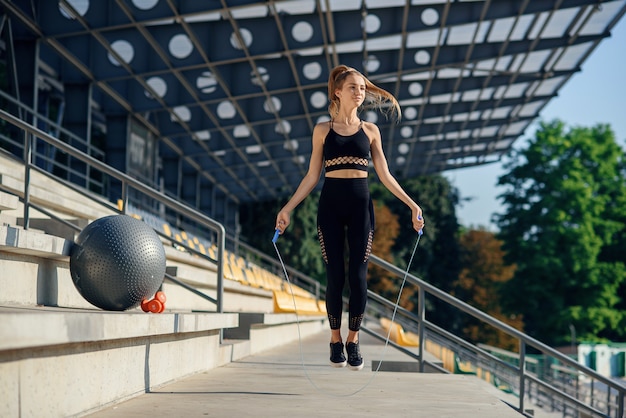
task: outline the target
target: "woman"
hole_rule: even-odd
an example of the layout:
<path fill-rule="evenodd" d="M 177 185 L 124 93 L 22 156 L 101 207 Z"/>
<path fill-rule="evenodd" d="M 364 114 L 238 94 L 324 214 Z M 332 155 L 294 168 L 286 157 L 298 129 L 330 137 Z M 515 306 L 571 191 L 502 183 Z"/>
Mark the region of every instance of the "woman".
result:
<path fill-rule="evenodd" d="M 374 228 L 374 214 L 367 181 L 370 154 L 376 172 L 380 180 L 391 192 L 411 209 L 413 228 L 417 231 L 423 228 L 422 210 L 404 191 L 389 171 L 382 144 L 380 130 L 374 123 L 359 120 L 358 111 L 366 98 L 376 107 L 382 109 L 384 105 L 391 104 L 391 110 L 399 118 L 401 114 L 400 106 L 394 96 L 375 85 L 355 69 L 341 65 L 334 68 L 329 76 L 328 87 L 330 121 L 320 123 L 315 126 L 312 137 L 312 149 L 308 172 L 291 198 L 277 215 L 276 227 L 282 235 L 290 223 L 290 212 L 308 196 L 318 183 L 323 166 L 325 170 L 325 178 L 318 209 L 318 236 L 327 273 L 326 307 L 331 331 L 330 350 L 330 362 L 333 367 L 346 367 L 346 362 L 353 371 L 362 369 L 364 363 L 360 353 L 358 336 L 367 301 L 367 267 L 372 244 Z M 341 332 L 342 304 L 342 293 L 345 281 L 344 246 L 347 237 L 349 251 L 348 278 L 350 291 L 348 335 L 346 341 L 347 361 L 343 351 L 344 347 Z"/>

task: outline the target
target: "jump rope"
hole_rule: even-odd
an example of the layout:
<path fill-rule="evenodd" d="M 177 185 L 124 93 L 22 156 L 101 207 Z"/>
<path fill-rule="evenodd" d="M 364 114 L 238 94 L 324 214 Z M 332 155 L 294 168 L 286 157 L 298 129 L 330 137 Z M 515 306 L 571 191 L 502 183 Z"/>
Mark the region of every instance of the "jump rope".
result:
<path fill-rule="evenodd" d="M 407 277 L 421 237 L 424 232 L 420 229 L 406 269 L 403 278 L 399 291 L 392 315 L 390 324 L 384 346 L 382 351 L 381 358 L 376 368 L 373 372 L 369 380 L 362 386 L 351 393 L 343 394 L 337 394 L 326 391 L 319 387 L 311 378 L 304 362 L 304 357 L 302 345 L 302 338 L 300 328 L 300 324 L 295 297 L 291 281 L 277 245 L 276 243 L 280 235 L 280 230 L 276 228 L 272 241 L 289 287 L 292 298 L 297 325 L 298 333 L 299 348 L 301 360 L 301 364 L 306 377 L 312 386 L 319 392 L 328 396 L 341 397 L 347 397 L 355 395 L 363 390 L 367 388 L 379 371 L 384 359 L 389 342 L 392 329 L 404 286 L 405 286 Z M 420 215 L 417 219 L 421 219 Z"/>

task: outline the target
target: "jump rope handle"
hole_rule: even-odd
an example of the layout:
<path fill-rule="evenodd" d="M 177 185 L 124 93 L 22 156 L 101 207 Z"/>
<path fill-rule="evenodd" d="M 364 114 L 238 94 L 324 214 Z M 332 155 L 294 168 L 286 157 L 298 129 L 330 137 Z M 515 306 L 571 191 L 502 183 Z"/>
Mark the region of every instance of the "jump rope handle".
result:
<path fill-rule="evenodd" d="M 280 235 L 280 233 L 279 229 L 276 229 L 273 237 L 272 240 L 273 243 L 276 243 Z M 423 231 L 421 228 L 418 232 L 419 236 L 423 235 Z M 420 214 L 417 218 L 421 220 L 422 218 Z"/>

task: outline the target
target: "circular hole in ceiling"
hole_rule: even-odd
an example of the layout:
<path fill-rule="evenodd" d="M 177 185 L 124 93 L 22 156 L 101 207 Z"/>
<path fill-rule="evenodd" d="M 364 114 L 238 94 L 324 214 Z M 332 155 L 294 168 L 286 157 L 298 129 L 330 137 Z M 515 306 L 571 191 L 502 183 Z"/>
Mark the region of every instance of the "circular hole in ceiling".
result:
<path fill-rule="evenodd" d="M 401 154 L 406 154 L 408 153 L 410 148 L 408 144 L 404 143 L 403 143 L 398 146 L 398 152 Z"/>
<path fill-rule="evenodd" d="M 234 106 L 231 102 L 227 101 L 223 101 L 218 104 L 217 109 L 217 114 L 220 118 L 225 119 L 229 119 L 234 117 L 236 113 L 236 110 Z"/>
<path fill-rule="evenodd" d="M 210 140 L 211 136 L 210 131 L 208 130 L 204 130 L 200 131 L 198 131 L 197 130 L 196 135 L 199 140 L 207 141 Z"/>
<path fill-rule="evenodd" d="M 90 3 L 89 0 L 67 0 L 67 3 L 81 16 L 85 16 L 89 8 Z M 75 19 L 76 17 L 73 11 L 71 10 L 61 2 L 59 2 L 58 5 L 59 10 L 62 15 L 63 16 L 68 19 Z"/>
<path fill-rule="evenodd" d="M 253 39 L 252 33 L 248 29 L 244 28 L 239 28 L 239 34 L 244 44 L 245 45 L 241 45 L 239 38 L 235 32 L 232 33 L 230 37 L 230 42 L 233 48 L 241 50 L 245 47 L 249 47 L 252 43 Z"/>
<path fill-rule="evenodd" d="M 282 105 L 281 100 L 275 97 L 271 97 L 265 101 L 263 107 L 266 113 L 277 113 L 281 111 Z"/>
<path fill-rule="evenodd" d="M 175 57 L 179 59 L 183 59 L 189 56 L 193 50 L 193 45 L 191 41 L 187 35 L 183 34 L 178 34 L 173 36 L 170 40 L 168 47 L 170 54 Z"/>
<path fill-rule="evenodd" d="M 326 104 L 327 99 L 325 94 L 321 92 L 318 91 L 313 93 L 310 98 L 310 102 L 312 106 L 319 109 L 320 108 L 324 107 Z"/>
<path fill-rule="evenodd" d="M 403 110 L 403 116 L 410 120 L 412 120 L 416 118 L 418 113 L 416 108 L 412 107 L 409 107 Z"/>
<path fill-rule="evenodd" d="M 362 26 L 365 30 L 366 32 L 371 34 L 376 32 L 380 29 L 381 23 L 381 22 L 379 17 L 373 14 L 368 14 L 363 20 L 362 22 Z"/>
<path fill-rule="evenodd" d="M 419 96 L 423 92 L 423 88 L 421 84 L 417 82 L 412 82 L 414 83 L 410 83 L 408 88 L 409 92 L 412 96 Z"/>
<path fill-rule="evenodd" d="M 250 75 L 251 79 L 251 83 L 254 85 L 260 86 L 264 84 L 268 81 L 270 77 L 267 69 L 264 67 L 259 66 L 258 68 L 257 66 L 258 75 L 256 71 L 251 71 Z"/>
<path fill-rule="evenodd" d="M 133 5 L 137 8 L 141 10 L 149 10 L 155 7 L 158 2 L 158 0 L 132 0 Z"/>
<path fill-rule="evenodd" d="M 318 118 L 316 123 L 322 123 L 330 121 L 330 116 L 328 115 L 323 115 L 319 117 Z"/>
<path fill-rule="evenodd" d="M 283 147 L 284 149 L 288 150 L 292 150 L 294 151 L 298 149 L 299 145 L 297 140 L 288 140 L 284 142 Z"/>
<path fill-rule="evenodd" d="M 196 87 L 202 92 L 207 94 L 212 93 L 216 90 L 217 86 L 217 81 L 215 77 L 212 72 L 208 71 L 204 71 L 201 75 L 197 77 L 196 82 Z"/>
<path fill-rule="evenodd" d="M 421 51 L 416 52 L 414 56 L 414 60 L 417 64 L 421 65 L 425 65 L 430 63 L 430 53 L 424 50 L 419 50 Z"/>
<path fill-rule="evenodd" d="M 303 74 L 307 79 L 311 80 L 315 80 L 319 78 L 321 76 L 322 72 L 322 66 L 317 62 L 310 62 L 312 63 L 305 64 L 303 67 Z"/>
<path fill-rule="evenodd" d="M 175 115 L 171 115 L 171 120 L 174 122 L 179 122 L 179 120 L 185 122 L 187 122 L 191 120 L 191 113 L 190 109 L 186 106 L 177 106 L 172 109 L 173 113 L 179 118 L 177 119 L 173 116 Z"/>
<path fill-rule="evenodd" d="M 367 72 L 376 72 L 380 67 L 380 60 L 375 56 L 370 54 L 364 62 L 364 68 L 365 68 Z"/>
<path fill-rule="evenodd" d="M 261 146 L 259 145 L 253 145 L 245 147 L 245 150 L 247 154 L 257 154 L 261 152 L 262 150 Z"/>
<path fill-rule="evenodd" d="M 156 95 L 161 98 L 165 96 L 167 92 L 167 85 L 165 81 L 160 77 L 154 76 L 146 80 L 146 82 Z M 148 98 L 154 99 L 153 94 L 146 90 L 145 93 Z"/>
<path fill-rule="evenodd" d="M 406 161 L 406 158 L 401 156 L 400 156 L 396 158 L 396 164 L 399 165 L 404 165 Z"/>
<path fill-rule="evenodd" d="M 435 9 L 431 8 L 428 8 L 423 10 L 421 15 L 421 19 L 424 24 L 428 26 L 431 26 L 437 23 L 439 19 L 439 14 Z"/>
<path fill-rule="evenodd" d="M 400 132 L 402 137 L 405 138 L 409 138 L 413 134 L 413 130 L 412 128 L 408 126 L 403 126 L 405 127 L 402 127 Z"/>
<path fill-rule="evenodd" d="M 313 36 L 313 28 L 311 24 L 305 21 L 300 21 L 293 26 L 292 31 L 292 36 L 296 41 L 301 42 L 306 42 L 310 40 Z"/>
<path fill-rule="evenodd" d="M 284 120 L 283 120 L 276 124 L 275 128 L 275 132 L 279 134 L 289 134 L 291 131 L 291 125 L 288 121 Z M 297 149 L 297 140 L 295 144 L 295 145 Z"/>
<path fill-rule="evenodd" d="M 117 40 L 112 43 L 111 47 L 116 54 L 121 58 L 123 62 L 127 64 L 131 62 L 134 56 L 134 49 L 132 45 L 128 41 L 124 40 Z M 120 62 L 110 53 L 108 53 L 108 58 L 111 63 L 116 66 L 121 66 Z"/>
<path fill-rule="evenodd" d="M 250 136 L 250 132 L 249 128 L 245 125 L 237 125 L 233 130 L 233 136 L 236 138 L 245 138 Z"/>

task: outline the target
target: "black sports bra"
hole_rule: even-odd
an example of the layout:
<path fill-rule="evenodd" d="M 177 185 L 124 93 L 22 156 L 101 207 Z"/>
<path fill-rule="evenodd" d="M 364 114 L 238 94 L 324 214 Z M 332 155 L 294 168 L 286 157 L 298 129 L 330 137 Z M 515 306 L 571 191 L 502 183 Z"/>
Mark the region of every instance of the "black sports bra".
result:
<path fill-rule="evenodd" d="M 324 165 L 326 172 L 343 169 L 354 169 L 364 171 L 368 171 L 370 151 L 370 143 L 369 139 L 362 128 L 362 120 L 359 126 L 359 130 L 354 135 L 344 136 L 337 133 L 333 130 L 331 119 L 330 125 L 330 129 L 325 139 L 323 148 L 324 160 Z"/>

